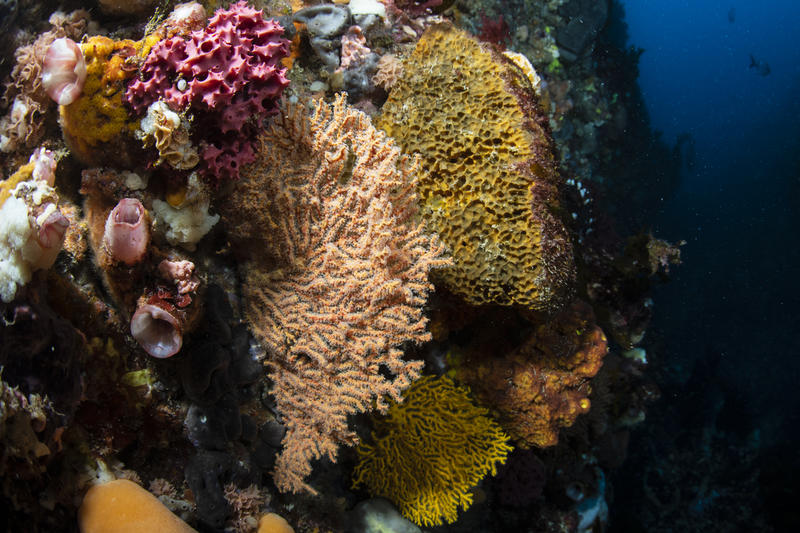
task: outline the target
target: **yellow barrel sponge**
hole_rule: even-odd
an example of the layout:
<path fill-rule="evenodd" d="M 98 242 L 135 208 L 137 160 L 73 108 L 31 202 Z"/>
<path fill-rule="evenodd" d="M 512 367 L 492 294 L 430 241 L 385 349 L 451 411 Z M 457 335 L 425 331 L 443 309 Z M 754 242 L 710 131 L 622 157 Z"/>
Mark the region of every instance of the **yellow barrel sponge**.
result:
<path fill-rule="evenodd" d="M 141 533 L 145 532 L 168 533 L 196 533 L 196 531 L 167 509 L 154 495 L 131 481 L 120 479 L 92 487 L 85 496 L 78 514 L 79 525 L 81 533 Z"/>
<path fill-rule="evenodd" d="M 389 407 L 388 416 L 377 419 L 372 436 L 374 444 L 361 443 L 357 449 L 359 461 L 354 471 L 354 485 L 365 484 L 372 496 L 384 497 L 392 501 L 406 518 L 421 526 L 432 526 L 456 522 L 458 507 L 465 511 L 473 503 L 471 490 L 487 473 L 496 474 L 496 463 L 504 463 L 512 448 L 508 443 L 509 438 L 488 415 L 488 411 L 473 404 L 465 387 L 457 387 L 451 378 L 426 376 L 414 383 L 405 393 L 403 402 Z"/>
<path fill-rule="evenodd" d="M 424 171 L 419 179 L 418 190 L 422 205 L 421 213 L 430 230 L 437 232 L 451 251 L 456 265 L 441 272 L 444 284 L 473 304 L 521 305 L 531 309 L 549 311 L 560 307 L 570 292 L 575 276 L 571 241 L 559 214 L 558 175 L 546 118 L 540 111 L 529 74 L 490 45 L 480 43 L 464 32 L 447 25 L 436 25 L 428 29 L 404 64 L 404 75 L 393 88 L 377 123 L 407 151 L 421 153 Z"/>

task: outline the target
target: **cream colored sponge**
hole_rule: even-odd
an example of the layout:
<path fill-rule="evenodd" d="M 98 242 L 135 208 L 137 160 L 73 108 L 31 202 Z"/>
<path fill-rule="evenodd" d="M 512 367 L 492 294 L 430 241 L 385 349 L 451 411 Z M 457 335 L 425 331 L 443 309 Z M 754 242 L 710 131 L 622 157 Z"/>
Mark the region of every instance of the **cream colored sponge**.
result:
<path fill-rule="evenodd" d="M 131 481 L 121 479 L 92 487 L 85 496 L 78 514 L 79 525 L 81 533 L 141 533 L 146 532 L 169 533 L 193 533 L 197 532 L 171 512 L 151 493 Z"/>

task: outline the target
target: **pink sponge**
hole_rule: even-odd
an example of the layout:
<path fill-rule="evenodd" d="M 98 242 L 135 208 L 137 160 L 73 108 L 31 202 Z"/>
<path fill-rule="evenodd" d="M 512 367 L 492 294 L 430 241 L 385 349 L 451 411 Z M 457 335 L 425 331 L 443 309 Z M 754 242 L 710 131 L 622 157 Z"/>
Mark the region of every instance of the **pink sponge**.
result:
<path fill-rule="evenodd" d="M 125 99 L 137 113 L 141 114 L 145 112 L 149 105 L 160 98 L 171 103 L 177 109 L 182 109 L 187 102 L 181 102 L 185 94 L 178 88 L 183 83 L 178 80 L 177 67 L 186 59 L 185 48 L 185 41 L 179 37 L 173 37 L 159 42 L 153 46 L 140 71 L 140 79 L 134 79 L 129 85 L 125 95 Z"/>
<path fill-rule="evenodd" d="M 283 29 L 276 20 L 264 20 L 261 11 L 252 8 L 243 0 L 225 9 L 217 10 L 205 29 L 192 32 L 187 41 L 177 36 L 160 42 L 152 48 L 141 69 L 141 78 L 133 81 L 127 89 L 126 99 L 138 113 L 143 113 L 152 102 L 158 99 L 166 100 L 176 111 L 191 107 L 214 110 L 231 103 L 235 98 L 251 103 L 251 112 L 273 111 L 276 99 L 288 83 L 281 61 L 288 53 L 290 43 L 282 37 Z"/>
<path fill-rule="evenodd" d="M 197 123 L 203 124 L 202 133 L 193 136 L 204 144 L 205 176 L 218 179 L 238 177 L 238 167 L 253 160 L 252 141 L 247 141 L 250 117 L 262 117 L 277 110 L 277 99 L 288 84 L 281 61 L 289 52 L 289 41 L 282 38 L 283 29 L 276 20 L 264 20 L 261 12 L 240 1 L 225 9 L 217 10 L 204 29 L 193 31 L 187 39 L 177 36 L 162 41 L 153 46 L 140 70 L 140 77 L 129 84 L 124 98 L 137 113 L 142 113 L 156 100 L 164 100 L 176 111 L 193 108 Z"/>
<path fill-rule="evenodd" d="M 253 148 L 253 143 L 239 139 L 230 140 L 225 139 L 214 144 L 210 144 L 204 147 L 201 154 L 207 166 L 207 173 L 219 179 L 234 179 L 238 177 L 239 171 L 242 166 L 250 163 L 255 160 L 255 152 Z"/>

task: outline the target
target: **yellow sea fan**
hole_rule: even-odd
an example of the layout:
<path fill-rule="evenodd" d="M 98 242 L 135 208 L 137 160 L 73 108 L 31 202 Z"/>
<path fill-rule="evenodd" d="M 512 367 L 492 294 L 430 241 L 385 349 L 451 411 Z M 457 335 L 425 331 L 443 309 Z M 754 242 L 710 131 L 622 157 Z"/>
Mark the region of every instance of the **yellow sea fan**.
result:
<path fill-rule="evenodd" d="M 488 411 L 473 404 L 465 387 L 457 387 L 450 378 L 425 376 L 406 391 L 403 403 L 393 405 L 386 416 L 376 421 L 371 444 L 361 443 L 357 450 L 359 461 L 354 472 L 354 487 L 364 484 L 372 495 L 385 497 L 393 501 L 405 517 L 422 526 L 433 526 L 456 522 L 458 507 L 465 511 L 472 503 L 471 489 L 488 473 L 495 475 L 497 463 L 503 464 L 512 448 L 508 443 L 509 438 L 488 415 Z"/>

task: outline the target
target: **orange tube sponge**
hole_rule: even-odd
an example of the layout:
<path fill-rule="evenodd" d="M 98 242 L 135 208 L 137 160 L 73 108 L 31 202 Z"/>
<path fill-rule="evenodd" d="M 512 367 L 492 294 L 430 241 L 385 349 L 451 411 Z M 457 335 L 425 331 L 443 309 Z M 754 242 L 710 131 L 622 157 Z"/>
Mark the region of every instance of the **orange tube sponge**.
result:
<path fill-rule="evenodd" d="M 171 512 L 152 494 L 133 482 L 123 479 L 113 481 L 92 487 L 85 496 L 78 514 L 79 525 L 81 533 L 136 533 L 147 532 L 170 533 L 193 533 L 197 532 Z"/>

